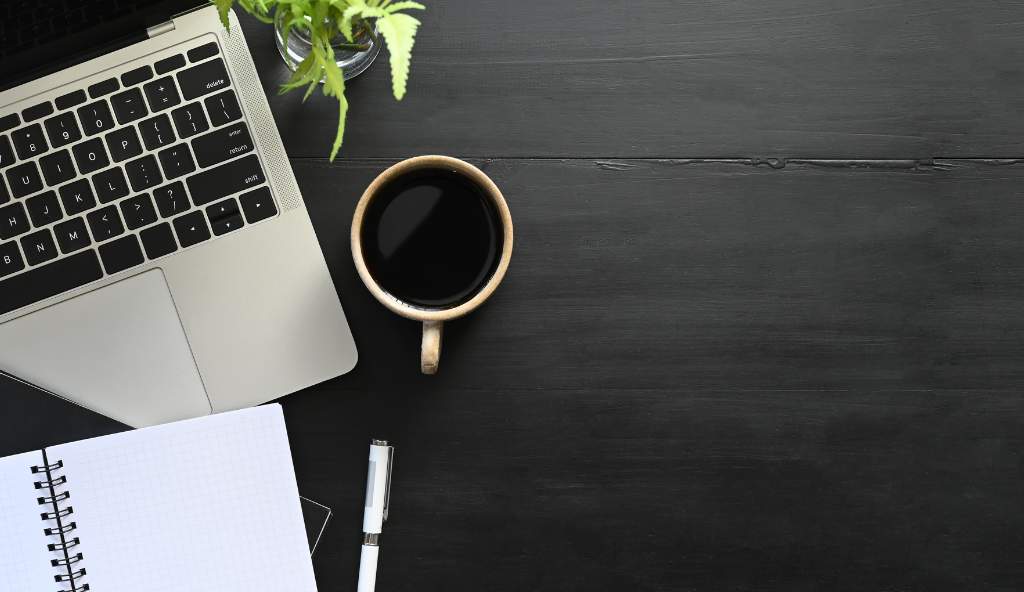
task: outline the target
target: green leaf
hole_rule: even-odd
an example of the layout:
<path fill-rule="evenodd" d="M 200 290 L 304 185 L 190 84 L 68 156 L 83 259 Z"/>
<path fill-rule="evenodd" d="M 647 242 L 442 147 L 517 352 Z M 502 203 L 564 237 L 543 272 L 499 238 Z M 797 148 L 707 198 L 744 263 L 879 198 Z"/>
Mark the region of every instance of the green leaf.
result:
<path fill-rule="evenodd" d="M 344 136 L 348 105 L 345 95 L 342 94 L 336 97 L 338 101 L 339 105 L 338 124 L 335 138 L 329 158 L 330 161 L 333 162 L 341 148 Z"/>
<path fill-rule="evenodd" d="M 222 24 L 230 33 L 229 11 L 233 3 L 233 0 L 210 0 L 216 7 Z"/>
<path fill-rule="evenodd" d="M 313 66 L 311 67 L 308 78 L 308 87 L 302 98 L 302 102 L 307 101 L 323 78 L 323 68 L 320 64 L 315 62 Z"/>
<path fill-rule="evenodd" d="M 317 65 L 315 58 L 312 54 L 304 59 L 298 66 L 287 82 L 283 83 L 279 88 L 279 94 L 283 94 L 310 84 L 319 82 L 319 78 L 312 78 L 316 73 L 312 71 Z"/>
<path fill-rule="evenodd" d="M 333 53 L 329 45 L 324 49 L 314 45 L 314 53 L 323 73 L 323 95 L 333 97 L 339 102 L 339 117 L 335 138 L 329 158 L 333 161 L 340 149 L 343 141 L 348 104 L 345 95 L 345 85 L 343 72 L 336 64 Z"/>
<path fill-rule="evenodd" d="M 239 6 L 258 20 L 269 24 L 273 22 L 270 9 L 278 0 L 237 0 Z"/>
<path fill-rule="evenodd" d="M 387 5 L 385 9 L 389 13 L 395 13 L 402 10 L 412 9 L 421 10 L 426 10 L 426 7 L 421 3 L 410 0 L 404 0 Z"/>
<path fill-rule="evenodd" d="M 352 5 L 345 9 L 342 15 L 342 19 L 338 25 L 342 33 L 349 42 L 353 42 L 353 18 L 362 12 L 366 5 L 360 0 L 353 0 Z"/>
<path fill-rule="evenodd" d="M 394 97 L 398 100 L 402 99 L 406 91 L 411 59 L 411 54 L 415 39 L 415 35 L 420 23 L 416 18 L 403 13 L 387 14 L 387 15 L 377 20 L 377 26 L 387 44 L 392 77 L 392 86 Z"/>

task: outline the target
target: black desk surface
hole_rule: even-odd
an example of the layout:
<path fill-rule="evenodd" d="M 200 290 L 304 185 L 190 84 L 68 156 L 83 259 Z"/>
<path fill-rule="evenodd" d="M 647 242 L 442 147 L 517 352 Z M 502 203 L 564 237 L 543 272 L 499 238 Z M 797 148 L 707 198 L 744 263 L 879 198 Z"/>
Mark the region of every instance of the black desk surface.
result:
<path fill-rule="evenodd" d="M 315 561 L 323 591 L 354 589 L 368 438 L 387 437 L 398 445 L 391 521 L 385 534 L 379 590 L 1012 590 L 1024 583 L 1024 397 L 1024 165 L 1024 6 L 1006 2 L 969 6 L 945 0 L 849 3 L 837 0 L 681 1 L 433 1 L 417 42 L 408 99 L 391 100 L 385 61 L 350 85 L 351 116 L 342 158 L 326 162 L 336 109 L 328 100 L 274 95 L 286 75 L 267 27 L 245 19 L 247 36 L 359 346 L 361 362 L 352 374 L 283 398 L 301 490 L 338 512 Z M 354 203 L 370 179 L 396 159 L 422 153 L 443 153 L 474 160 L 504 189 L 516 223 L 516 249 L 506 282 L 483 310 L 448 327 L 440 375 L 418 375 L 418 325 L 387 313 L 361 286 L 351 262 L 347 236 Z M 104 428 L 70 408 L 32 400 L 2 413 L 3 453 Z"/>

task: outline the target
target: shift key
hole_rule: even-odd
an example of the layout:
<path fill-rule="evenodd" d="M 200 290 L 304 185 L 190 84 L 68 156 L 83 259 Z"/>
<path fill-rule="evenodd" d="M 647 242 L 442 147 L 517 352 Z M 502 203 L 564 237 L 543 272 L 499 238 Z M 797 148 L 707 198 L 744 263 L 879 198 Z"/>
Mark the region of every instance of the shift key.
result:
<path fill-rule="evenodd" d="M 257 155 L 250 155 L 191 176 L 187 180 L 188 189 L 196 206 L 202 206 L 216 200 L 262 184 L 265 180 Z"/>
<path fill-rule="evenodd" d="M 253 143 L 245 122 L 241 121 L 230 126 L 216 130 L 193 139 L 192 144 L 194 154 L 199 165 L 204 168 L 224 161 L 239 155 L 252 151 Z"/>
<path fill-rule="evenodd" d="M 229 78 L 222 59 L 218 58 L 179 72 L 177 78 L 183 96 L 188 100 L 219 90 L 229 85 Z"/>

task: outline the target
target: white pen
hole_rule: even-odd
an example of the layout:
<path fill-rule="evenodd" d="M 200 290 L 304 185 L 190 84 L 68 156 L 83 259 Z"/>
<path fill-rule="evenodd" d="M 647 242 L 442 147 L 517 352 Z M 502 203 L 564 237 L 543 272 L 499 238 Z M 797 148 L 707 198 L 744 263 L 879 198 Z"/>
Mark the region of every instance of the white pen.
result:
<path fill-rule="evenodd" d="M 390 487 L 394 448 L 386 441 L 373 439 L 370 446 L 367 487 L 363 521 L 363 535 L 357 588 L 357 592 L 373 592 L 375 588 L 379 550 L 379 539 L 382 529 L 383 522 L 387 520 L 390 495 Z"/>

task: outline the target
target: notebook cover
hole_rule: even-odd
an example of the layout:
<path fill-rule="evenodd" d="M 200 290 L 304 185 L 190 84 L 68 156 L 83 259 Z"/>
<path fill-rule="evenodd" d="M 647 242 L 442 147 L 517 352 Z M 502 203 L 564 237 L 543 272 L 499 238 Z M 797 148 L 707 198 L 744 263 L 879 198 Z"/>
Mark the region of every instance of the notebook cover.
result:
<path fill-rule="evenodd" d="M 77 405 L 45 390 L 18 379 L 0 369 L 0 457 L 35 450 L 64 443 L 129 430 L 128 426 Z"/>
<path fill-rule="evenodd" d="M 306 528 L 307 537 L 309 544 L 311 555 L 315 554 L 318 545 L 328 525 L 329 521 L 332 516 L 332 510 L 328 507 L 313 500 L 300 496 L 301 507 Z"/>

